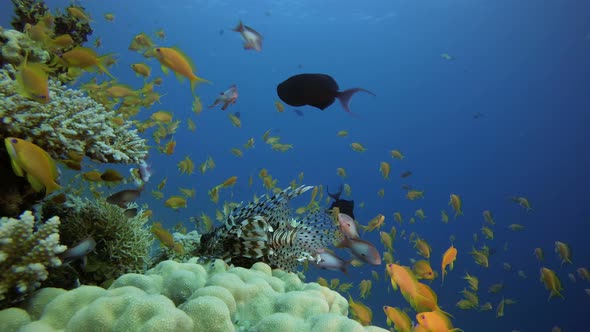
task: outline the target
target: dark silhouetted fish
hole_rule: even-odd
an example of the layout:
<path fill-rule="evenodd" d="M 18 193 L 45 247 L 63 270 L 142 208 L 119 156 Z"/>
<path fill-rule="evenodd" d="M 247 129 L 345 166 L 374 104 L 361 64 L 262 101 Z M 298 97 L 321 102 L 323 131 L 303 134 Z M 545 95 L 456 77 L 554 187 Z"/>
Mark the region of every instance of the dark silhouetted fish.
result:
<path fill-rule="evenodd" d="M 409 171 L 403 171 L 405 172 L 401 173 L 400 177 L 402 178 L 406 178 L 412 175 L 412 172 L 408 170 Z"/>
<path fill-rule="evenodd" d="M 127 190 L 123 190 L 116 193 L 108 197 L 107 197 L 106 201 L 111 204 L 117 205 L 122 208 L 126 209 L 128 203 L 134 202 L 140 196 L 141 190 L 129 189 Z"/>
<path fill-rule="evenodd" d="M 328 187 L 327 188 L 327 192 L 330 197 L 334 199 L 334 203 L 333 201 L 328 210 L 332 210 L 334 207 L 338 207 L 340 212 L 348 215 L 354 219 L 355 219 L 353 211 L 354 209 L 354 201 L 352 200 L 348 200 L 340 199 L 340 198 L 342 191 L 342 185 L 341 185 L 338 192 L 334 193 L 335 194 L 330 193 Z"/>
<path fill-rule="evenodd" d="M 293 109 L 293 110 L 296 114 L 297 115 L 301 117 L 305 116 L 304 115 L 304 114 L 301 110 L 297 109 Z"/>
<path fill-rule="evenodd" d="M 291 77 L 281 83 L 277 87 L 277 92 L 280 99 L 287 104 L 295 107 L 307 105 L 315 107 L 323 110 L 331 105 L 337 98 L 341 103 L 346 112 L 351 112 L 349 105 L 351 97 L 357 92 L 362 91 L 375 96 L 375 94 L 363 88 L 355 88 L 339 91 L 339 87 L 337 83 L 331 76 L 323 74 L 300 74 Z"/>

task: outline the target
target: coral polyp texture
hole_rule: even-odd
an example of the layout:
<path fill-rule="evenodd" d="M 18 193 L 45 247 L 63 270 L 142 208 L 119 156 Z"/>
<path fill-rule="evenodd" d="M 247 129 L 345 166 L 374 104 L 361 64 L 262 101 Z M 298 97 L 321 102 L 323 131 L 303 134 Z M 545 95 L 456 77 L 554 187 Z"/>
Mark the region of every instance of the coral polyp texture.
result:
<path fill-rule="evenodd" d="M 13 308 L 0 311 L 0 325 L 24 332 L 29 331 L 203 331 L 211 332 L 242 331 L 284 331 L 387 331 L 373 326 L 363 327 L 357 322 L 346 317 L 349 303 L 339 294 L 316 283 L 303 283 L 295 274 L 273 269 L 263 263 L 256 263 L 249 269 L 236 267 L 230 268 L 220 259 L 205 266 L 196 263 L 196 258 L 186 263 L 163 261 L 145 274 L 126 274 L 117 279 L 108 289 L 92 286 L 82 286 L 70 291 L 53 288 L 43 288 L 24 304 L 23 309 Z"/>
<path fill-rule="evenodd" d="M 112 119 L 118 117 L 115 111 L 107 109 L 80 91 L 72 89 L 50 78 L 49 85 L 50 102 L 46 104 L 41 104 L 26 98 L 17 93 L 14 71 L 9 72 L 8 68 L 14 68 L 6 65 L 0 72 L 0 131 L 0 137 L 16 137 L 28 140 L 39 146 L 49 153 L 53 158 L 64 158 L 70 153 L 86 156 L 95 161 L 113 163 L 136 163 L 145 158 L 148 148 L 144 139 L 139 137 L 136 129 L 132 129 L 132 123 L 127 121 L 122 125 L 113 124 Z"/>
<path fill-rule="evenodd" d="M 66 246 L 60 245 L 58 230 L 61 221 L 58 217 L 54 217 L 39 225 L 35 232 L 35 219 L 30 210 L 26 211 L 17 219 L 4 217 L 0 219 L 0 303 L 4 305 L 23 296 L 39 287 L 41 283 L 48 277 L 47 267 L 56 267 L 61 265 L 61 260 L 56 256 L 66 250 Z"/>

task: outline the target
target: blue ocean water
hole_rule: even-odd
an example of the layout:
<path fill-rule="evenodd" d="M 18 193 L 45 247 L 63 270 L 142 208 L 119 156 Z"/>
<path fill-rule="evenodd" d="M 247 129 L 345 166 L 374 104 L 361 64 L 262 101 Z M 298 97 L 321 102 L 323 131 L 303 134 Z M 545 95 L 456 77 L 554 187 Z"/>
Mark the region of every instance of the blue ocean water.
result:
<path fill-rule="evenodd" d="M 151 35 L 160 46 L 179 46 L 195 63 L 198 75 L 214 83 L 200 85 L 196 91 L 206 107 L 233 83 L 239 88 L 239 100 L 226 111 L 205 109 L 199 116 L 190 111 L 193 99 L 188 82 L 181 83 L 172 75 L 164 77 L 162 103 L 140 113 L 138 119 L 147 119 L 153 111 L 168 110 L 184 122 L 174 137 L 178 144 L 173 155 L 160 154 L 151 140 L 150 160 L 155 173 L 139 203 L 148 203 L 156 219 L 169 228 L 180 222 L 191 228 L 188 218 L 205 213 L 213 217 L 218 206 L 211 202 L 206 191 L 234 174 L 239 180 L 231 190 L 222 190 L 220 200 L 247 201 L 266 192 L 257 173 L 264 167 L 284 188 L 303 171 L 305 184 L 337 187 L 341 182 L 351 185 L 357 220 L 363 225 L 379 213 L 386 215 L 384 230 L 397 226 L 394 259 L 403 265 L 411 265 L 410 258 L 420 259 L 409 241 L 398 236 L 402 231 L 415 232 L 432 246 L 431 266 L 440 273 L 440 260 L 452 237 L 460 254 L 441 287 L 440 276 L 429 285 L 437 292 L 440 306 L 454 316 L 453 325 L 467 331 L 550 331 L 554 325 L 565 331 L 584 331 L 590 325 L 588 281 L 568 279 L 580 267 L 590 267 L 590 249 L 586 241 L 590 232 L 590 3 L 582 1 L 437 0 L 411 1 L 180 1 L 81 1 L 93 20 L 91 42 L 98 36 L 103 41 L 98 53 L 116 53 L 120 61 L 109 70 L 122 82 L 139 89 L 144 83 L 130 69 L 129 64 L 146 60 L 140 54 L 127 49 L 132 38 L 141 31 Z M 378 96 L 357 93 L 350 104 L 355 115 L 346 114 L 337 102 L 324 111 L 304 106 L 301 118 L 288 105 L 282 114 L 275 111 L 276 84 L 298 73 L 324 73 L 334 76 L 341 88 L 364 87 Z M 350 269 L 348 274 L 309 268 L 306 280 L 339 278 L 341 283 L 354 282 L 350 295 L 359 300 L 358 283 L 377 270 L 381 280 L 373 280 L 372 295 L 362 302 L 372 307 L 375 325 L 386 327 L 382 306 L 410 307 L 399 293 L 392 290 L 384 266 L 364 266 Z M 178 188 L 196 188 L 196 197 L 188 201 L 188 208 L 173 212 L 148 194 L 165 177 L 167 181 L 165 196 L 180 194 Z M 492 311 L 461 310 L 455 306 L 467 284 L 462 278 L 467 272 L 480 278 L 479 303 L 492 302 Z M 550 299 L 539 278 L 540 264 L 532 253 L 537 246 L 546 251 L 542 266 L 555 270 L 563 283 L 565 299 Z M 263 52 L 244 51 L 239 34 L 230 30 L 241 20 L 264 35 Z M 217 166 L 206 174 L 179 175 L 177 163 L 188 155 L 198 164 L 211 155 Z M 485 244 L 496 251 L 487 269 L 475 264 L 468 252 Z M 268 130 L 295 148 L 285 153 L 273 151 L 262 140 L 263 133 Z M 482 240 L 483 210 L 491 210 L 497 222 L 494 240 Z M 566 242 L 572 248 L 574 265 L 562 265 L 554 251 L 554 241 Z M 462 196 L 464 215 L 454 219 L 448 203 L 451 192 Z M 409 202 L 401 185 L 406 183 L 425 192 L 424 199 Z M 254 149 L 244 151 L 243 159 L 231 155 L 230 148 L 242 146 L 252 136 L 256 141 Z M 505 296 L 518 302 L 505 308 L 505 317 L 496 318 L 495 307 Z M 3 0 L 0 26 L 9 27 L 11 2 Z M 534 210 L 528 212 L 509 199 L 513 196 L 527 196 Z M 392 169 L 390 180 L 384 180 L 378 170 L 380 161 L 390 162 Z M 243 128 L 233 127 L 226 114 L 240 111 Z M 408 225 L 408 219 L 422 207 L 427 219 Z M 383 250 L 377 231 L 362 236 Z M 500 294 L 488 294 L 487 287 L 500 282 L 506 287 Z M 155 59 L 146 61 L 153 69 L 152 77 L 163 76 Z M 361 142 L 368 150 L 362 153 L 351 151 L 350 142 Z M 67 7 L 69 1 L 46 1 L 51 9 Z M 390 151 L 396 148 L 405 154 L 405 160 L 391 159 Z M 401 225 L 394 223 L 392 214 L 399 210 L 406 221 Z M 506 226 L 516 223 L 526 226 L 522 232 L 511 232 Z M 444 209 L 451 216 L 448 225 L 440 222 L 440 211 Z M 194 134 L 185 127 L 189 117 L 198 125 Z M 308 203 L 308 194 L 292 203 L 294 208 Z M 335 175 L 338 167 L 346 168 L 348 175 L 344 180 Z M 162 27 L 167 35 L 162 41 L 152 35 Z M 115 22 L 103 20 L 104 13 L 114 13 Z M 398 175 L 408 169 L 414 174 L 403 180 Z M 338 130 L 349 130 L 348 137 L 337 137 Z M 517 270 L 525 271 L 526 280 L 517 276 Z M 379 189 L 386 190 L 383 199 L 376 195 Z M 513 267 L 509 272 L 502 267 L 505 262 Z M 253 176 L 254 186 L 248 186 L 248 177 Z M 127 167 L 115 167 L 127 173 Z"/>

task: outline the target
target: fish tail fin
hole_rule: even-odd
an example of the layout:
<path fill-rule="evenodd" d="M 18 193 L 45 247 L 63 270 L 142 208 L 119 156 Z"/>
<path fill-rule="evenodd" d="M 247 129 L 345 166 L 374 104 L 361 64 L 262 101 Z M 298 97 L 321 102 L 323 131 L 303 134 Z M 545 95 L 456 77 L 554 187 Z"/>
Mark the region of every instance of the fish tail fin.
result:
<path fill-rule="evenodd" d="M 56 191 L 62 188 L 61 187 L 61 186 L 54 181 L 52 181 L 46 186 L 45 190 L 46 196 L 47 196 Z"/>
<path fill-rule="evenodd" d="M 375 96 L 375 94 L 368 90 L 361 88 L 351 88 L 338 93 L 337 97 L 345 111 L 349 113 L 352 113 L 349 106 L 350 102 L 351 99 L 354 94 L 360 91 L 362 91 L 370 94 L 374 96 Z"/>
<path fill-rule="evenodd" d="M 99 64 L 97 65 L 101 72 L 105 73 L 105 74 L 111 78 L 111 79 L 116 80 L 116 79 L 106 68 L 103 63 L 99 62 Z"/>
<path fill-rule="evenodd" d="M 206 79 L 199 77 L 195 75 L 190 81 L 191 86 L 191 90 L 194 92 L 195 89 L 198 84 L 205 83 L 212 84 L 212 82 Z"/>
<path fill-rule="evenodd" d="M 242 21 L 239 21 L 238 25 L 233 29 L 232 30 L 236 32 L 241 32 L 245 30 L 243 29 L 245 29 L 243 24 Z"/>
<path fill-rule="evenodd" d="M 339 190 L 335 193 L 330 193 L 329 188 L 330 187 L 326 186 L 328 196 L 337 201 L 338 199 L 339 201 L 343 188 L 342 183 L 339 187 Z"/>

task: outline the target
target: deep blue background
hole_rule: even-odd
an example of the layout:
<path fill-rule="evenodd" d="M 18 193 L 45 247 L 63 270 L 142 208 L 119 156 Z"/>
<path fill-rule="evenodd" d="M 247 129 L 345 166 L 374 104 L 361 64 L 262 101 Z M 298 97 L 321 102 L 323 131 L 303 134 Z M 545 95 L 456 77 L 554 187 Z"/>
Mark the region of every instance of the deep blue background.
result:
<path fill-rule="evenodd" d="M 176 136 L 177 150 L 171 157 L 150 150 L 155 176 L 147 188 L 148 193 L 165 177 L 169 177 L 165 195 L 179 194 L 177 187 L 195 187 L 197 194 L 187 208 L 176 213 L 146 194 L 139 203 L 149 203 L 155 218 L 170 227 L 204 211 L 213 217 L 216 206 L 208 199 L 207 190 L 234 174 L 240 178 L 232 190 L 222 190 L 221 200 L 248 201 L 253 195 L 266 193 L 256 174 L 264 166 L 283 188 L 302 171 L 305 175 L 304 184 L 338 186 L 337 167 L 345 167 L 357 206 L 363 200 L 366 207 L 354 210 L 362 225 L 379 213 L 386 215 L 386 231 L 394 225 L 392 213 L 400 210 L 406 221 L 397 231 L 416 232 L 433 246 L 432 267 L 439 271 L 441 254 L 450 246 L 449 235 L 454 235 L 459 254 L 454 270 L 448 274 L 443 288 L 437 278 L 431 285 L 438 294 L 441 307 L 454 315 L 454 325 L 468 331 L 549 331 L 556 324 L 566 331 L 578 331 L 590 323 L 587 310 L 590 298 L 584 291 L 590 284 L 578 279 L 575 284 L 566 276 L 580 266 L 590 267 L 590 250 L 587 242 L 590 226 L 589 175 L 590 117 L 590 4 L 586 1 L 465 1 L 327 1 L 175 1 L 173 6 L 161 1 L 83 1 L 94 22 L 92 39 L 102 38 L 100 53 L 116 52 L 120 61 L 111 71 L 121 82 L 140 88 L 144 82 L 135 76 L 128 65 L 145 59 L 127 48 L 134 35 L 163 28 L 167 36 L 159 45 L 180 47 L 196 63 L 198 75 L 215 83 L 196 88 L 205 107 L 232 84 L 237 84 L 241 97 L 225 112 L 205 109 L 198 117 L 191 110 L 192 98 L 188 82 L 180 83 L 171 75 L 164 79 L 162 104 L 140 113 L 140 120 L 157 110 L 171 110 L 183 123 Z M 304 72 L 332 74 L 342 88 L 365 87 L 378 95 L 355 94 L 351 106 L 356 116 L 346 114 L 337 103 L 323 111 L 304 106 L 304 117 L 298 117 L 288 105 L 284 113 L 275 112 L 276 85 L 293 74 Z M 375 325 L 386 326 L 382 306 L 408 306 L 399 293 L 391 291 L 383 266 L 352 268 L 348 274 L 310 269 L 306 280 L 340 278 L 343 283 L 371 278 L 371 269 L 382 275 L 366 303 L 373 308 Z M 462 311 L 454 306 L 467 283 L 460 278 L 467 272 L 480 278 L 479 302 L 493 302 L 493 312 Z M 544 266 L 555 270 L 563 282 L 565 300 L 557 298 L 547 301 L 548 293 L 539 280 L 539 264 L 533 255 L 535 246 L 545 249 Z M 230 30 L 241 20 L 264 35 L 263 52 L 244 51 L 238 34 Z M 218 167 L 205 174 L 179 175 L 176 164 L 189 154 L 197 165 L 212 155 Z M 487 270 L 475 264 L 468 252 L 484 243 L 497 250 Z M 287 153 L 274 152 L 260 138 L 269 129 L 295 148 Z M 394 257 L 403 265 L 410 265 L 409 258 L 419 258 L 407 239 L 397 238 Z M 482 241 L 481 229 L 485 209 L 491 210 L 496 220 L 494 241 Z M 574 265 L 562 266 L 553 250 L 556 239 L 571 245 Z M 453 220 L 448 201 L 450 192 L 462 196 L 464 216 Z M 426 191 L 424 200 L 407 201 L 400 184 L 406 183 Z M 231 147 L 240 147 L 252 136 L 257 144 L 240 159 L 230 154 Z M 506 307 L 504 318 L 495 318 L 495 308 L 502 296 L 518 301 Z M 534 210 L 528 213 L 508 199 L 512 196 L 527 196 Z M 1 0 L 0 26 L 9 27 L 10 1 Z M 391 180 L 385 181 L 377 171 L 381 160 L 392 163 Z M 240 111 L 243 128 L 234 128 L 226 117 L 228 112 Z M 421 207 L 429 218 L 412 226 L 406 222 Z M 500 294 L 488 294 L 488 286 L 502 281 L 506 289 Z M 348 144 L 360 141 L 368 150 L 363 153 L 352 152 Z M 392 159 L 388 151 L 399 148 L 407 157 L 402 161 Z M 506 227 L 514 222 L 526 225 L 524 232 L 511 232 Z M 452 219 L 446 226 L 440 222 L 440 209 L 446 209 Z M 187 130 L 185 120 L 190 117 L 198 124 L 196 134 Z M 67 7 L 67 1 L 48 1 L 51 9 Z M 364 236 L 382 249 L 377 232 Z M 150 60 L 154 77 L 163 75 L 154 60 Z M 398 174 L 410 169 L 415 175 L 402 181 Z M 104 21 L 103 14 L 111 12 L 117 17 L 114 22 Z M 308 195 L 292 203 L 295 208 L 308 202 Z M 349 130 L 349 137 L 336 137 L 337 130 Z M 529 276 L 524 280 L 515 275 L 520 268 Z M 503 262 L 511 263 L 513 271 L 503 271 Z M 441 53 L 450 53 L 454 60 L 443 60 Z M 247 186 L 249 175 L 254 175 L 254 187 Z M 376 195 L 380 188 L 386 189 L 383 200 Z M 480 240 L 473 245 L 472 233 L 478 233 Z M 350 294 L 358 299 L 358 286 Z"/>

